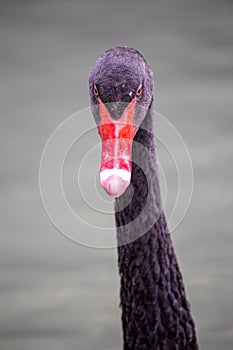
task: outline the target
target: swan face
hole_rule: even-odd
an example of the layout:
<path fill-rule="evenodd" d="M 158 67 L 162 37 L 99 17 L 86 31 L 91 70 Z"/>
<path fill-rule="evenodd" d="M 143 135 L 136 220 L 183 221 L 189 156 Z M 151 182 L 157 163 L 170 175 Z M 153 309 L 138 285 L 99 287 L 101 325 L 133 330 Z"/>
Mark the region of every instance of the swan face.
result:
<path fill-rule="evenodd" d="M 153 74 L 151 70 L 143 57 L 140 53 L 133 49 L 125 47 L 116 47 L 105 52 L 97 61 L 90 74 L 89 81 L 89 89 L 92 111 L 102 142 L 102 154 L 100 170 L 100 183 L 107 193 L 113 197 L 118 197 L 124 193 L 130 183 L 132 167 L 132 147 L 133 139 L 140 125 L 144 119 L 148 108 L 152 100 L 153 80 Z"/>

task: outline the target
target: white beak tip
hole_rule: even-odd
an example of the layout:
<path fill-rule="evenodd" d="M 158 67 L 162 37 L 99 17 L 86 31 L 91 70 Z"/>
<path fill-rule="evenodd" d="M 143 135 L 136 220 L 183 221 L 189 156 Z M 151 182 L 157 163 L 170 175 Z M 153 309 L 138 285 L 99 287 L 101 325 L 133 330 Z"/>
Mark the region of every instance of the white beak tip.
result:
<path fill-rule="evenodd" d="M 114 198 L 116 198 L 120 196 L 124 193 L 128 186 L 129 186 L 130 182 L 121 178 L 120 176 L 116 175 L 111 175 L 106 179 L 101 181 L 101 185 L 108 194 Z"/>

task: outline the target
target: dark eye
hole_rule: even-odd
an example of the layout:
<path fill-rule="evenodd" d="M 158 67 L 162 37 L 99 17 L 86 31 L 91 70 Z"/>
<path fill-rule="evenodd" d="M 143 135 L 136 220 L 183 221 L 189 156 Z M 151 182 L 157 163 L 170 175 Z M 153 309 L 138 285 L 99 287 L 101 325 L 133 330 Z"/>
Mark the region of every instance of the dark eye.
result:
<path fill-rule="evenodd" d="M 141 84 L 136 93 L 137 98 L 138 97 L 141 95 L 142 91 L 142 86 Z"/>
<path fill-rule="evenodd" d="M 98 90 L 96 86 L 97 85 L 94 85 L 93 90 L 95 96 L 98 96 Z"/>

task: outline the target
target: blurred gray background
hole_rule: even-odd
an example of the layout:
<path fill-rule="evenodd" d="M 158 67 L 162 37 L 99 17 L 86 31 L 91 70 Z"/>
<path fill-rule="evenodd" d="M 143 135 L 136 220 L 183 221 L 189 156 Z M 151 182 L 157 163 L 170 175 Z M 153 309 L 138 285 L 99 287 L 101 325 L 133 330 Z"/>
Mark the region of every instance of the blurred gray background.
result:
<path fill-rule="evenodd" d="M 1 109 L 1 185 L 0 300 L 0 350 L 38 350 L 42 349 L 71 350 L 116 350 L 121 348 L 121 328 L 119 302 L 119 285 L 116 250 L 89 249 L 71 242 L 56 230 L 45 213 L 40 196 L 38 182 L 38 168 L 43 147 L 54 128 L 68 116 L 89 105 L 87 80 L 90 69 L 103 51 L 115 45 L 133 46 L 143 53 L 154 71 L 156 82 L 155 97 L 156 109 L 170 120 L 182 135 L 189 149 L 193 163 L 195 176 L 193 197 L 188 213 L 173 235 L 174 244 L 181 265 L 197 328 L 201 350 L 229 350 L 233 348 L 233 298 L 232 265 L 233 261 L 232 214 L 233 195 L 232 190 L 232 175 L 233 124 L 232 119 L 233 1 L 202 0 L 148 1 L 109 1 L 105 0 L 67 1 L 19 1 L 0 1 Z M 163 170 L 169 175 L 169 166 Z M 86 212 L 84 203 L 80 210 Z"/>

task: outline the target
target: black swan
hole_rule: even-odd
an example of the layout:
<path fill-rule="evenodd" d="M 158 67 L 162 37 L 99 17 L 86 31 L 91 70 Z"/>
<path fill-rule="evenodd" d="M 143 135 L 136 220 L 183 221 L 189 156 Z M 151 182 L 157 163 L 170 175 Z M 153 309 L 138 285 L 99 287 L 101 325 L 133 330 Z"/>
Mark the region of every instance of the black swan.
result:
<path fill-rule="evenodd" d="M 153 132 L 153 74 L 148 64 L 142 55 L 136 49 L 125 47 L 115 47 L 107 51 L 98 59 L 89 76 L 89 88 L 92 111 L 102 142 L 102 158 L 100 172 L 100 182 L 106 192 L 115 198 L 115 213 L 117 230 L 118 250 L 118 259 L 121 287 L 120 296 L 122 312 L 123 336 L 123 350 L 194 350 L 198 349 L 195 327 L 190 308 L 185 292 L 182 276 L 177 261 L 161 204 L 156 156 L 155 138 Z"/>

